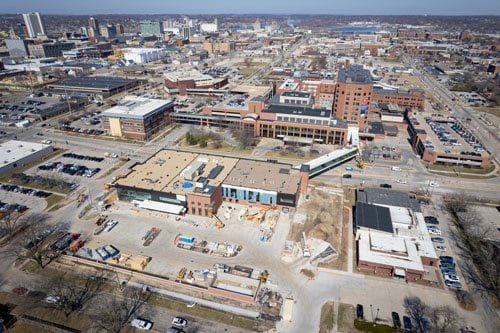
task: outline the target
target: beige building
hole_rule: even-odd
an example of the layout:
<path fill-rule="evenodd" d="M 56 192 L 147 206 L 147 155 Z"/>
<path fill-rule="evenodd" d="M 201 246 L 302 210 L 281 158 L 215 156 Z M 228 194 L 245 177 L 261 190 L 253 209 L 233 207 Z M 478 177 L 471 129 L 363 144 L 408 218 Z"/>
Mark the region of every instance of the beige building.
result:
<path fill-rule="evenodd" d="M 223 41 L 212 39 L 207 39 L 203 44 L 203 49 L 207 51 L 209 54 L 213 54 L 228 53 L 235 50 L 235 44 L 232 42 Z"/>

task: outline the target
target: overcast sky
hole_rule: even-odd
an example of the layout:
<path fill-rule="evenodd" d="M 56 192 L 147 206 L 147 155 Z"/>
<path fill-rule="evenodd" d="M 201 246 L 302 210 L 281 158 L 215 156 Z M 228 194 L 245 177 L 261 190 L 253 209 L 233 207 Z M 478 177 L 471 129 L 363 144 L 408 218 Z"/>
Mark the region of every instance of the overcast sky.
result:
<path fill-rule="evenodd" d="M 44 14 L 187 14 L 261 13 L 266 14 L 320 14 L 375 15 L 418 15 L 422 14 L 433 15 L 500 15 L 500 0 L 495 0 L 0 0 L 0 13 L 17 13 L 33 11 L 38 11 Z"/>

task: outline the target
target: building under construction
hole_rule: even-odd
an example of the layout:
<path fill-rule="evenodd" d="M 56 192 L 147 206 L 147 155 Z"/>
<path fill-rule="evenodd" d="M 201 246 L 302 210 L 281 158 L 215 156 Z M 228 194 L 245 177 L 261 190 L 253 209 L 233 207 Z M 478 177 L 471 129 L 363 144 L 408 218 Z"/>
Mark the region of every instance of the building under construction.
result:
<path fill-rule="evenodd" d="M 291 164 L 280 163 L 276 161 L 262 161 L 170 150 L 161 150 L 144 162 L 133 166 L 128 174 L 115 182 L 119 199 L 132 202 L 143 208 L 175 214 L 188 214 L 212 217 L 224 201 L 229 202 L 266 206 L 294 210 L 298 202 L 299 196 L 307 190 L 309 174 L 294 168 Z"/>

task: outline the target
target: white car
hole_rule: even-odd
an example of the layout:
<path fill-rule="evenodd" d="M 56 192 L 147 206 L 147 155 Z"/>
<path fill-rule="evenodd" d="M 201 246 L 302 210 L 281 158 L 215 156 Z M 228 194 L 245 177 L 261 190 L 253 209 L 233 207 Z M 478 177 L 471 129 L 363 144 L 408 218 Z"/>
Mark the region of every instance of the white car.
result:
<path fill-rule="evenodd" d="M 435 245 L 435 250 L 438 251 L 445 252 L 447 251 L 447 247 L 446 246 L 438 245 L 436 247 Z"/>
<path fill-rule="evenodd" d="M 152 322 L 141 318 L 137 318 L 133 320 L 132 319 L 131 326 L 133 327 L 144 330 L 149 330 L 152 328 L 153 324 Z"/>
<path fill-rule="evenodd" d="M 393 171 L 401 171 L 403 170 L 399 167 L 395 166 L 390 169 Z"/>
<path fill-rule="evenodd" d="M 395 182 L 402 184 L 407 184 L 407 181 L 405 180 L 399 179 Z"/>
<path fill-rule="evenodd" d="M 181 317 L 175 317 L 172 322 L 172 325 L 184 328 L 186 327 L 188 323 L 187 320 Z"/>
<path fill-rule="evenodd" d="M 60 297 L 56 296 L 55 296 L 50 295 L 45 298 L 45 302 L 51 304 L 58 304 L 60 299 Z"/>
<path fill-rule="evenodd" d="M 441 230 L 434 228 L 429 228 L 427 229 L 429 234 L 434 235 L 439 235 L 443 234 L 441 232 Z"/>
<path fill-rule="evenodd" d="M 445 274 L 444 277 L 445 281 L 458 282 L 460 282 L 460 278 L 459 280 L 458 276 L 450 274 Z"/>
<path fill-rule="evenodd" d="M 110 232 L 118 223 L 118 221 L 114 220 L 110 220 L 112 221 L 107 222 L 106 227 L 103 229 L 107 232 Z"/>

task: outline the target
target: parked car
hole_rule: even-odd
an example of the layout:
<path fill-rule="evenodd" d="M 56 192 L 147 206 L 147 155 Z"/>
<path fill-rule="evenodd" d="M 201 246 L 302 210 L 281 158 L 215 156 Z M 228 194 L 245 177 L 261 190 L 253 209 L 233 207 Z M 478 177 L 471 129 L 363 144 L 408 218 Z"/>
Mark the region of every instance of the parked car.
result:
<path fill-rule="evenodd" d="M 456 275 L 456 270 L 454 268 L 450 268 L 448 269 L 442 269 L 441 271 L 443 275 Z"/>
<path fill-rule="evenodd" d="M 438 251 L 445 252 L 447 251 L 447 247 L 445 246 L 437 245 L 436 247 L 435 245 L 435 250 Z"/>
<path fill-rule="evenodd" d="M 379 185 L 381 186 L 379 187 L 384 188 L 388 188 L 388 189 L 392 188 L 392 185 L 390 184 L 384 183 Z"/>
<path fill-rule="evenodd" d="M 187 320 L 181 317 L 175 317 L 172 322 L 172 325 L 184 328 L 186 327 L 188 323 Z"/>
<path fill-rule="evenodd" d="M 110 220 L 112 221 L 107 222 L 106 227 L 103 229 L 107 232 L 110 232 L 118 223 L 118 221 L 114 220 Z"/>
<path fill-rule="evenodd" d="M 401 327 L 401 321 L 398 313 L 396 312 L 392 312 L 391 315 L 392 315 L 393 325 L 395 329 L 400 329 Z"/>
<path fill-rule="evenodd" d="M 50 295 L 45 298 L 45 302 L 51 304 L 57 304 L 59 303 L 60 297 L 56 296 Z"/>
<path fill-rule="evenodd" d="M 455 264 L 453 263 L 443 263 L 445 264 L 440 264 L 439 267 L 441 271 L 446 270 L 455 269 Z"/>
<path fill-rule="evenodd" d="M 405 332 L 409 333 L 412 332 L 412 328 L 411 319 L 407 316 L 403 316 L 403 323 Z"/>
<path fill-rule="evenodd" d="M 440 261 L 443 262 L 454 262 L 454 258 L 451 256 L 439 256 Z"/>
<path fill-rule="evenodd" d="M 443 243 L 445 242 L 444 238 L 440 237 L 431 237 L 431 241 L 438 243 Z"/>
<path fill-rule="evenodd" d="M 228 265 L 219 263 L 215 263 L 217 264 L 214 264 L 214 268 L 220 270 L 222 270 L 223 272 L 227 272 L 231 269 L 230 268 Z"/>
<path fill-rule="evenodd" d="M 429 224 L 439 224 L 439 222 L 437 218 L 433 216 L 425 216 L 424 219 L 425 222 Z"/>
<path fill-rule="evenodd" d="M 151 321 L 145 319 L 139 318 L 135 318 L 137 319 L 132 320 L 131 325 L 133 327 L 144 330 L 149 330 L 152 328 L 153 324 Z"/>
<path fill-rule="evenodd" d="M 458 276 L 450 274 L 445 274 L 444 277 L 445 281 L 458 282 L 460 282 L 460 278 L 459 280 Z"/>
<path fill-rule="evenodd" d="M 445 285 L 448 287 L 452 288 L 461 289 L 462 287 L 461 283 L 459 282 L 457 282 L 445 280 Z"/>
<path fill-rule="evenodd" d="M 356 315 L 357 319 L 362 320 L 363 320 L 364 316 L 364 310 L 362 305 L 361 304 L 357 304 L 356 309 Z"/>
<path fill-rule="evenodd" d="M 435 228 L 430 228 L 428 227 L 427 229 L 429 234 L 434 235 L 440 235 L 442 234 L 440 230 Z"/>
<path fill-rule="evenodd" d="M 348 178 L 348 179 L 352 178 L 352 175 L 350 174 L 345 174 L 344 173 L 343 178 Z"/>

